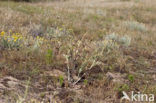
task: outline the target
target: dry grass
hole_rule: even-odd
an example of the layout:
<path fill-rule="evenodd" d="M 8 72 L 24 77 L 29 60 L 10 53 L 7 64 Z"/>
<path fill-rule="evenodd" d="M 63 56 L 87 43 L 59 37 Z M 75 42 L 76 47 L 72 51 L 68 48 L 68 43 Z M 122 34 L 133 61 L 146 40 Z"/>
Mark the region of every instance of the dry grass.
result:
<path fill-rule="evenodd" d="M 0 71 L 1 71 L 0 75 L 2 78 L 9 75 L 14 77 L 22 81 L 25 81 L 31 78 L 30 83 L 30 91 L 28 91 L 28 95 L 25 99 L 26 103 L 32 98 L 37 103 L 43 101 L 46 103 L 51 99 L 51 103 L 60 101 L 64 103 L 88 103 L 93 102 L 103 103 L 108 102 L 113 103 L 120 100 L 122 90 L 129 92 L 133 90 L 143 91 L 149 93 L 156 93 L 155 77 L 156 69 L 156 13 L 155 0 L 136 0 L 132 1 L 108 0 L 71 0 L 69 1 L 57 1 L 46 3 L 30 3 L 0 2 L 0 32 L 5 31 L 5 35 L 9 34 L 11 29 L 13 33 L 18 33 L 22 34 L 22 39 L 20 47 L 7 48 L 2 42 L 2 36 L 0 39 Z M 6 102 L 8 101 L 7 97 L 11 96 L 11 102 L 19 101 L 16 95 L 22 95 L 15 92 L 12 95 L 12 91 L 8 91 L 7 93 L 3 93 Z M 118 72 L 121 77 L 110 80 L 108 76 L 109 73 L 117 74 Z M 54 70 L 57 70 L 56 74 L 50 73 Z M 135 79 L 130 81 L 129 75 Z"/>

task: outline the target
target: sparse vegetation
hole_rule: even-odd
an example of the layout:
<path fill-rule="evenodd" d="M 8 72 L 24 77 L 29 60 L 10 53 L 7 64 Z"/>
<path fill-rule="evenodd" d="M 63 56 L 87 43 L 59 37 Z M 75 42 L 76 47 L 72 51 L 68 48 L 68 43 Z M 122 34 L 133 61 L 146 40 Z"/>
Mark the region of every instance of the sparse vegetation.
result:
<path fill-rule="evenodd" d="M 138 91 L 146 93 L 156 93 L 155 83 L 156 77 L 155 75 L 156 71 L 156 25 L 155 0 L 138 0 L 137 2 L 132 0 L 110 0 L 112 1 L 105 0 L 101 1 L 95 0 L 69 0 L 65 1 L 63 0 L 55 1 L 51 0 L 46 2 L 42 1 L 34 2 L 31 0 L 25 0 L 29 2 L 17 2 L 5 0 L 0 0 L 0 79 L 0 102 L 5 103 L 108 103 L 106 102 L 112 103 L 116 102 L 119 103 L 122 95 L 122 91 L 130 92 L 131 91 Z M 30 79 L 29 88 L 25 85 L 25 81 Z"/>
<path fill-rule="evenodd" d="M 147 31 L 147 29 L 145 25 L 145 24 L 134 21 L 127 21 L 129 22 L 125 22 L 125 24 L 129 29 L 133 30 L 137 30 L 143 32 Z"/>

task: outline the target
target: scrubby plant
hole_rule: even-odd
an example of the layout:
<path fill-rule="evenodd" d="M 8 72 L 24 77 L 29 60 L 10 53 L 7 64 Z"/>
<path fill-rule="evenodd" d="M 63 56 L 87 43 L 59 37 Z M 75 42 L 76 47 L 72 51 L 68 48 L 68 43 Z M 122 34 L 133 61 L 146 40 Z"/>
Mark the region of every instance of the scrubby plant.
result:
<path fill-rule="evenodd" d="M 104 38 L 107 40 L 118 41 L 118 35 L 114 33 L 108 35 Z"/>
<path fill-rule="evenodd" d="M 67 52 L 64 54 L 64 58 L 65 56 L 68 72 L 68 80 L 70 83 L 72 78 L 70 72 L 73 71 L 73 70 L 77 72 L 78 73 L 76 73 L 79 79 L 77 80 L 73 83 L 74 85 L 85 75 L 84 71 L 92 69 L 93 67 L 97 65 L 101 65 L 99 60 L 98 62 L 98 58 L 100 54 L 101 56 L 101 54 L 98 48 L 93 46 L 92 50 L 91 50 L 86 46 L 90 44 L 92 45 L 93 44 L 88 41 L 83 40 L 85 39 L 78 40 L 77 39 L 75 43 L 74 36 L 68 44 L 67 44 L 66 48 L 68 48 Z M 79 65 L 76 68 L 76 66 L 78 63 Z"/>
<path fill-rule="evenodd" d="M 103 39 L 105 40 L 99 41 L 94 42 L 95 45 L 98 51 L 102 51 L 100 52 L 103 53 L 105 51 L 109 51 L 114 49 L 118 49 L 119 47 L 119 45 L 115 42 L 111 40 Z M 101 55 L 102 55 L 103 54 L 101 54 Z"/>
<path fill-rule="evenodd" d="M 133 30 L 137 30 L 143 32 L 147 31 L 147 29 L 145 25 L 145 24 L 137 22 L 138 21 L 128 21 L 124 23 L 128 29 Z"/>
<path fill-rule="evenodd" d="M 121 37 L 119 40 L 119 42 L 123 45 L 127 47 L 131 44 L 131 38 L 130 37 L 126 35 L 126 36 Z"/>
<path fill-rule="evenodd" d="M 131 38 L 130 37 L 126 35 L 122 36 L 118 36 L 117 34 L 113 33 L 109 35 L 108 35 L 104 38 L 106 38 L 106 40 L 114 42 L 113 43 L 117 43 L 119 45 L 128 47 L 131 43 Z M 112 43 L 108 43 L 111 44 L 112 44 Z"/>

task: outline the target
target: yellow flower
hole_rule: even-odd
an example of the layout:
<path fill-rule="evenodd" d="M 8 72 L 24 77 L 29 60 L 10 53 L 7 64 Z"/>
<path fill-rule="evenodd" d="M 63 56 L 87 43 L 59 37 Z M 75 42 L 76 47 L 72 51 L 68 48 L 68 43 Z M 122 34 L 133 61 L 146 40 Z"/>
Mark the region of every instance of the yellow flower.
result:
<path fill-rule="evenodd" d="M 18 41 L 16 40 L 18 39 L 14 39 L 14 42 Z"/>
<path fill-rule="evenodd" d="M 14 40 L 15 43 L 18 39 L 18 36 L 14 35 L 12 37 Z"/>
<path fill-rule="evenodd" d="M 1 33 L 1 36 L 4 36 L 5 34 L 5 32 L 3 30 Z"/>

